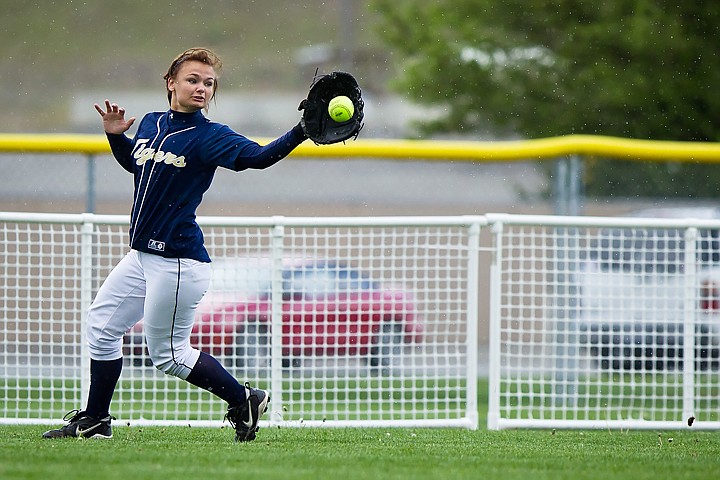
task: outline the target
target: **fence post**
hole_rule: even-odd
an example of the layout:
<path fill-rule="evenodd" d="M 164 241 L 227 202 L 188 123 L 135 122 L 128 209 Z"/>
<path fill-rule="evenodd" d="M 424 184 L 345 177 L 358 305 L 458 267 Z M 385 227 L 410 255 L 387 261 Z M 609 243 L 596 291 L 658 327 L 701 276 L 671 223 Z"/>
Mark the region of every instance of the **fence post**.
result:
<path fill-rule="evenodd" d="M 284 250 L 284 216 L 273 216 L 273 225 L 271 250 L 272 254 L 271 259 L 272 264 L 271 269 L 271 383 L 270 388 L 273 400 L 273 407 L 270 417 L 270 423 L 278 423 L 283 420 L 282 413 L 283 409 L 282 396 L 282 332 L 283 310 L 283 281 L 282 277 Z"/>
<path fill-rule="evenodd" d="M 503 233 L 503 222 L 497 221 L 492 224 L 493 247 L 490 274 L 490 303 L 489 334 L 489 386 L 487 428 L 491 430 L 498 430 L 500 417 L 500 369 L 501 345 L 502 279 Z"/>
<path fill-rule="evenodd" d="M 90 363 L 89 350 L 87 340 L 87 320 L 88 310 L 92 301 L 93 289 L 93 280 L 94 254 L 93 249 L 94 243 L 93 239 L 94 235 L 94 219 L 92 214 L 85 214 L 82 218 L 80 246 L 80 329 L 81 401 L 86 402 L 88 396 L 90 383 Z"/>
<path fill-rule="evenodd" d="M 468 279 L 468 287 L 467 310 L 468 320 L 466 345 L 468 358 L 466 416 L 471 423 L 473 429 L 477 429 L 478 425 L 477 394 L 477 377 L 478 351 L 479 283 L 479 255 L 481 226 L 476 221 L 468 227 L 468 259 L 467 263 Z"/>
<path fill-rule="evenodd" d="M 683 379 L 682 383 L 683 389 L 683 418 L 686 419 L 694 415 L 695 381 L 695 364 L 696 330 L 697 280 L 697 263 L 696 246 L 698 231 L 696 227 L 686 228 L 684 236 L 685 250 L 684 254 L 685 262 L 684 268 L 683 317 L 683 369 L 682 373 Z"/>
<path fill-rule="evenodd" d="M 95 165 L 96 165 L 95 159 L 95 155 L 91 154 L 87 154 L 87 191 L 86 208 L 86 212 L 91 213 L 95 213 L 96 193 Z"/>
<path fill-rule="evenodd" d="M 557 159 L 555 166 L 555 172 L 554 195 L 555 199 L 554 206 L 555 214 L 575 216 L 581 214 L 583 201 L 582 162 L 578 155 L 573 155 Z"/>

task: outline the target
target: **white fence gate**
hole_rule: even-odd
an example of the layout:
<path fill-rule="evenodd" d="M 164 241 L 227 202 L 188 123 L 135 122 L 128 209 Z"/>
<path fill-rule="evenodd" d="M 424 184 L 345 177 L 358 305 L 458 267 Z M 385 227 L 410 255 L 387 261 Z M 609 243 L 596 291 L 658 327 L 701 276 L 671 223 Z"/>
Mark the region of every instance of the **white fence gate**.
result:
<path fill-rule="evenodd" d="M 484 217 L 274 218 L 204 218 L 200 219 L 215 271 L 210 291 L 200 307 L 192 340 L 198 347 L 213 353 L 238 379 L 271 390 L 271 411 L 264 423 L 287 426 L 439 426 L 477 428 L 477 374 L 478 244 Z M 56 423 L 67 411 L 84 405 L 89 382 L 89 359 L 84 339 L 85 312 L 103 279 L 126 252 L 128 219 L 121 216 L 0 213 L 0 423 Z M 121 424 L 219 425 L 225 410 L 224 402 L 173 377 L 167 377 L 148 364 L 140 329 L 126 334 L 124 370 L 110 410 Z"/>
<path fill-rule="evenodd" d="M 643 428 L 647 429 L 688 428 L 720 429 L 720 221 L 716 220 L 487 215 L 494 237 L 491 289 L 489 429 L 516 428 Z"/>

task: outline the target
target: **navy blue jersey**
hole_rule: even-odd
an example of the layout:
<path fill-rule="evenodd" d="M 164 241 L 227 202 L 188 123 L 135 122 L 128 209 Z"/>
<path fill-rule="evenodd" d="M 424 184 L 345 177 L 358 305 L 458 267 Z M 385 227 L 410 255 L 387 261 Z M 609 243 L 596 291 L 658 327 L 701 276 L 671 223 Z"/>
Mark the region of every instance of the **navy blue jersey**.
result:
<path fill-rule="evenodd" d="M 133 140 L 122 134 L 107 134 L 113 155 L 123 168 L 134 175 L 134 200 L 132 209 L 130 231 L 130 248 L 171 258 L 190 258 L 209 263 L 210 259 L 205 247 L 202 232 L 196 222 L 196 210 L 212 181 L 216 168 L 221 167 L 236 171 L 267 168 L 286 156 L 306 138 L 299 125 L 266 146 L 262 146 L 235 132 L 225 125 L 210 121 L 200 112 L 184 113 L 171 111 L 149 113 L 141 120 Z"/>

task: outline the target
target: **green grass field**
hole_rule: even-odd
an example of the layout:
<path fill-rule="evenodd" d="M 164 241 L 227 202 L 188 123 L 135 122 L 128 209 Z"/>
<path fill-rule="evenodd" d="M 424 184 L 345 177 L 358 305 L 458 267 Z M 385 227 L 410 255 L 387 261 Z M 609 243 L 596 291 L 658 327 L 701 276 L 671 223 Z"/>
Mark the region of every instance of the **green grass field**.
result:
<path fill-rule="evenodd" d="M 720 477 L 720 437 L 717 433 L 685 429 L 681 431 L 557 430 L 524 430 L 486 431 L 488 382 L 482 378 L 478 383 L 478 410 L 481 429 L 477 431 L 458 429 L 389 428 L 354 429 L 338 428 L 263 428 L 254 443 L 237 444 L 233 441 L 234 433 L 226 424 L 223 428 L 157 427 L 136 427 L 116 421 L 113 440 L 43 440 L 40 435 L 49 427 L 41 425 L 0 425 L 0 480 L 61 478 L 84 479 L 220 479 L 253 476 L 264 479 L 350 479 L 354 478 L 409 479 L 499 478 L 503 480 L 522 479 L 580 479 L 592 478 L 633 480 L 642 479 L 714 479 Z"/>
<path fill-rule="evenodd" d="M 148 480 L 252 478 L 273 479 L 431 479 L 482 478 L 507 480 L 516 479 L 653 479 L 717 479 L 720 475 L 720 434 L 702 431 L 565 431 L 532 430 L 488 431 L 484 429 L 487 409 L 487 382 L 480 382 L 479 398 L 480 430 L 402 428 L 345 429 L 327 428 L 267 428 L 260 431 L 255 443 L 234 444 L 232 429 L 224 428 L 154 427 L 130 427 L 117 423 L 112 440 L 43 440 L 40 435 L 47 427 L 39 425 L 12 426 L 0 424 L 0 480 L 51 478 Z"/>
<path fill-rule="evenodd" d="M 720 438 L 716 433 L 687 431 L 659 434 L 651 431 L 625 433 L 602 431 L 471 431 L 456 429 L 262 429 L 256 442 L 235 445 L 231 429 L 164 427 L 140 428 L 116 427 L 113 440 L 42 440 L 43 426 L 0 426 L 0 479 L 46 479 L 50 478 L 95 479 L 226 479 L 235 478 L 349 479 L 353 478 L 420 479 L 450 478 L 559 479 L 716 479 L 720 471 Z"/>

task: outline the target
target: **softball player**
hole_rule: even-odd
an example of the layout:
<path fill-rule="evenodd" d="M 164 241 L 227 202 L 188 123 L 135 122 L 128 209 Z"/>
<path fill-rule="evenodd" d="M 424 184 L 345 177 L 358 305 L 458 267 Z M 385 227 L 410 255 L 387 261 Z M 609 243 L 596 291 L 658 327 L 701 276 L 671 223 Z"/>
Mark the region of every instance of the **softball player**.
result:
<path fill-rule="evenodd" d="M 285 157 L 307 137 L 299 125 L 266 146 L 261 146 L 223 125 L 211 121 L 202 114 L 217 91 L 221 62 L 213 52 L 200 47 L 186 51 L 174 59 L 165 76 L 169 111 L 148 113 L 141 121 L 133 139 L 124 134 L 135 121 L 134 117 L 125 120 L 125 110 L 107 99 L 103 108 L 96 103 L 113 154 L 120 165 L 134 176 L 134 196 L 129 234 L 130 250 L 109 275 L 99 290 L 88 312 L 87 335 L 91 359 L 91 381 L 86 409 L 71 411 L 65 418 L 66 426 L 43 433 L 44 438 L 78 437 L 112 438 L 110 404 L 122 367 L 122 336 L 143 318 L 145 338 L 150 356 L 156 368 L 213 393 L 228 403 L 227 418 L 235 429 L 237 441 L 251 441 L 255 439 L 259 419 L 267 409 L 270 398 L 268 392 L 241 384 L 213 357 L 192 347 L 189 341 L 196 308 L 209 286 L 211 270 L 201 231 L 195 220 L 196 210 L 218 166 L 236 171 L 267 168 Z"/>

